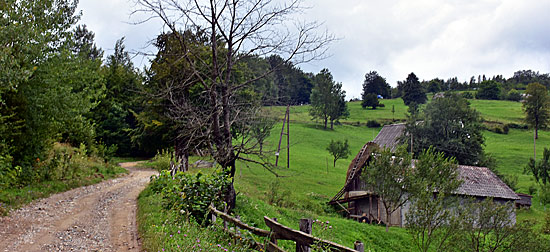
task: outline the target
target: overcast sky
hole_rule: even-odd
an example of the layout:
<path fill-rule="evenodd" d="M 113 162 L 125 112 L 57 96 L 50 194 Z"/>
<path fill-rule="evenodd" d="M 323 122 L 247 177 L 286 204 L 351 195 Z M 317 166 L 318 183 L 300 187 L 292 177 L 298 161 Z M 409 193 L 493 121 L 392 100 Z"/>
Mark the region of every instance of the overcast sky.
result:
<path fill-rule="evenodd" d="M 305 71 L 317 73 L 324 68 L 329 68 L 337 82 L 342 82 L 348 98 L 359 97 L 365 73 L 376 70 L 394 87 L 397 80 L 404 80 L 411 71 L 421 79 L 458 77 L 459 81 L 469 80 L 471 76 L 484 74 L 490 76 L 501 74 L 508 78 L 517 70 L 530 69 L 544 73 L 550 72 L 550 0 L 431 0 L 379 0 L 306 0 L 305 4 L 312 7 L 302 15 L 305 20 L 323 22 L 328 31 L 340 39 L 332 44 L 329 50 L 330 58 L 298 66 Z M 155 48 L 146 47 L 148 42 L 161 32 L 162 26 L 159 21 L 154 20 L 144 24 L 136 25 L 130 24 L 144 17 L 130 16 L 133 5 L 132 0 L 80 0 L 79 8 L 83 14 L 81 22 L 96 34 L 96 44 L 104 49 L 106 55 L 112 54 L 115 41 L 124 36 L 126 48 L 132 51 L 151 51 Z M 147 64 L 147 60 L 137 56 L 133 61 L 138 67 Z"/>

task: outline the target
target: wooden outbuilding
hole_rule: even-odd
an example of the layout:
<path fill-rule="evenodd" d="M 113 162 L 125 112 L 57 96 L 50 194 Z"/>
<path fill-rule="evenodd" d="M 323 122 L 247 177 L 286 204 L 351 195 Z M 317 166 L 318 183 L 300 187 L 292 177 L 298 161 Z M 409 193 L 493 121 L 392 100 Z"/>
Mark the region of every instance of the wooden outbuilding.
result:
<path fill-rule="evenodd" d="M 372 154 L 379 146 L 395 150 L 399 144 L 398 139 L 403 134 L 405 126 L 404 124 L 385 125 L 373 141 L 366 143 L 353 160 L 348 169 L 345 183 L 343 187 L 328 204 L 338 205 L 342 207 L 343 211 L 349 217 L 358 219 L 359 221 L 381 223 L 386 220 L 384 207 L 380 200 L 380 197 L 367 190 L 367 186 L 360 178 L 362 173 L 372 158 L 376 158 Z M 459 197 L 473 197 L 478 199 L 482 199 L 490 197 L 500 203 L 515 202 L 521 198 L 489 169 L 485 167 L 458 165 L 459 177 L 463 182 L 455 193 Z M 411 204 L 407 203 L 393 213 L 390 219 L 389 226 L 403 226 L 405 223 L 405 216 Z M 515 214 L 512 215 L 513 221 L 515 224 Z"/>

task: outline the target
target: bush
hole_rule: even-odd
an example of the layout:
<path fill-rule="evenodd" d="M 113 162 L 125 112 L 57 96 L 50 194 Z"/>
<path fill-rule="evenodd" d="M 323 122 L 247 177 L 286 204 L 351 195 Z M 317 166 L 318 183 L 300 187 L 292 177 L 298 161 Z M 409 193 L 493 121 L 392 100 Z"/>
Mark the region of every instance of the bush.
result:
<path fill-rule="evenodd" d="M 509 127 L 507 124 L 503 125 L 497 124 L 488 124 L 490 125 L 486 125 L 485 128 L 490 131 L 499 134 L 508 134 L 509 132 Z"/>
<path fill-rule="evenodd" d="M 381 126 L 381 124 L 375 120 L 371 120 L 367 121 L 367 127 L 372 128 L 376 128 Z"/>
<path fill-rule="evenodd" d="M 266 192 L 267 202 L 268 204 L 287 208 L 292 206 L 291 202 L 285 200 L 290 198 L 291 192 L 290 190 L 281 188 L 281 185 L 279 179 L 275 179 L 270 185 L 270 187 Z"/>
<path fill-rule="evenodd" d="M 464 98 L 467 99 L 473 99 L 474 97 L 474 95 L 470 92 L 464 92 L 460 95 Z"/>
<path fill-rule="evenodd" d="M 524 124 L 523 124 L 510 123 L 506 125 L 510 128 L 517 129 L 528 129 L 528 125 Z"/>
<path fill-rule="evenodd" d="M 169 170 L 170 168 L 170 163 L 172 159 L 172 150 L 166 149 L 164 149 L 159 152 L 157 150 L 157 154 L 152 158 L 150 163 L 146 165 L 149 166 L 158 171 Z M 177 164 L 178 163 L 174 164 L 177 165 Z"/>
<path fill-rule="evenodd" d="M 515 89 L 512 89 L 507 93 L 506 98 L 507 100 L 514 101 L 520 101 L 522 97 L 521 96 L 520 92 Z"/>
<path fill-rule="evenodd" d="M 229 186 L 231 182 L 227 175 L 221 171 L 213 174 L 207 175 L 199 173 L 195 175 L 179 172 L 172 177 L 169 171 L 165 170 L 158 176 L 152 178 L 151 187 L 154 192 L 158 193 L 160 192 L 164 200 L 163 207 L 168 210 L 172 210 L 180 213 L 183 218 L 187 220 L 193 220 L 202 225 L 210 224 L 210 220 L 207 215 L 209 212 L 209 207 L 212 203 L 218 209 L 224 209 L 224 205 L 223 198 L 225 189 Z"/>

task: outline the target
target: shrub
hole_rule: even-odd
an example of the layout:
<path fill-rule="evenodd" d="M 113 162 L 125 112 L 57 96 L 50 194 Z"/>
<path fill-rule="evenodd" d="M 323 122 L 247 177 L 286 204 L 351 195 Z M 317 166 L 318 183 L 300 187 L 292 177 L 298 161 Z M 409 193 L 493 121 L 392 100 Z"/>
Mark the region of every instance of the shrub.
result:
<path fill-rule="evenodd" d="M 372 128 L 376 128 L 381 126 L 381 124 L 375 120 L 371 120 L 367 121 L 367 127 Z"/>
<path fill-rule="evenodd" d="M 529 194 L 531 195 L 535 195 L 537 191 L 537 189 L 535 185 L 531 184 L 528 189 Z"/>
<path fill-rule="evenodd" d="M 464 98 L 467 99 L 473 99 L 474 97 L 472 93 L 470 92 L 464 92 L 460 95 Z"/>
<path fill-rule="evenodd" d="M 157 153 L 152 159 L 151 162 L 148 166 L 152 166 L 155 170 L 159 171 L 159 172 L 163 170 L 169 170 L 170 168 L 170 163 L 172 159 L 172 151 L 168 149 L 164 149 L 159 152 L 158 150 Z"/>
<path fill-rule="evenodd" d="M 281 188 L 281 185 L 279 179 L 275 179 L 270 185 L 270 187 L 266 193 L 267 200 L 268 204 L 278 206 L 284 207 L 288 207 L 292 204 L 284 199 L 286 199 L 290 198 L 291 192 L 290 190 Z"/>
<path fill-rule="evenodd" d="M 224 205 L 223 198 L 225 189 L 229 186 L 231 182 L 227 175 L 221 171 L 216 173 L 207 175 L 199 172 L 195 175 L 181 172 L 176 173 L 173 178 L 168 170 L 163 170 L 158 177 L 152 177 L 152 190 L 156 192 L 160 192 L 164 200 L 163 205 L 165 209 L 176 211 L 178 213 L 187 220 L 193 220 L 202 225 L 210 224 L 210 220 L 207 216 L 211 204 L 218 209 L 223 209 Z"/>
<path fill-rule="evenodd" d="M 528 125 L 524 124 L 523 124 L 510 123 L 506 125 L 510 128 L 517 129 L 528 129 Z"/>
<path fill-rule="evenodd" d="M 506 98 L 507 100 L 514 101 L 520 101 L 522 97 L 521 96 L 520 92 L 515 89 L 512 89 L 507 93 Z"/>

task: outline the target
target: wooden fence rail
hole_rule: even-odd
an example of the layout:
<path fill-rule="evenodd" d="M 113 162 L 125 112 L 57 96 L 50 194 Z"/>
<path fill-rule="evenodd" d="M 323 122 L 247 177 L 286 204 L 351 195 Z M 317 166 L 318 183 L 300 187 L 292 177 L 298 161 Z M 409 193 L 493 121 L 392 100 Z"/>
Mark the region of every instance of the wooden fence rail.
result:
<path fill-rule="evenodd" d="M 236 218 L 229 215 L 216 209 L 212 206 L 210 206 L 214 222 L 217 216 L 224 220 L 224 230 L 229 231 L 225 222 L 229 222 L 235 224 L 235 233 L 231 235 L 240 236 L 237 231 L 237 227 L 241 229 L 246 230 L 257 236 L 271 238 L 264 246 L 261 244 L 254 244 L 258 247 L 270 252 L 285 252 L 277 244 L 277 240 L 291 240 L 296 242 L 296 252 L 309 252 L 311 245 L 316 245 L 324 248 L 328 248 L 332 251 L 351 252 L 364 252 L 364 244 L 358 241 L 354 244 L 354 249 L 329 241 L 318 238 L 311 235 L 311 231 L 312 219 L 301 219 L 300 226 L 301 231 L 295 230 L 285 226 L 277 222 L 276 218 L 272 219 L 264 215 L 264 220 L 266 224 L 272 231 L 269 231 L 250 226 Z"/>

